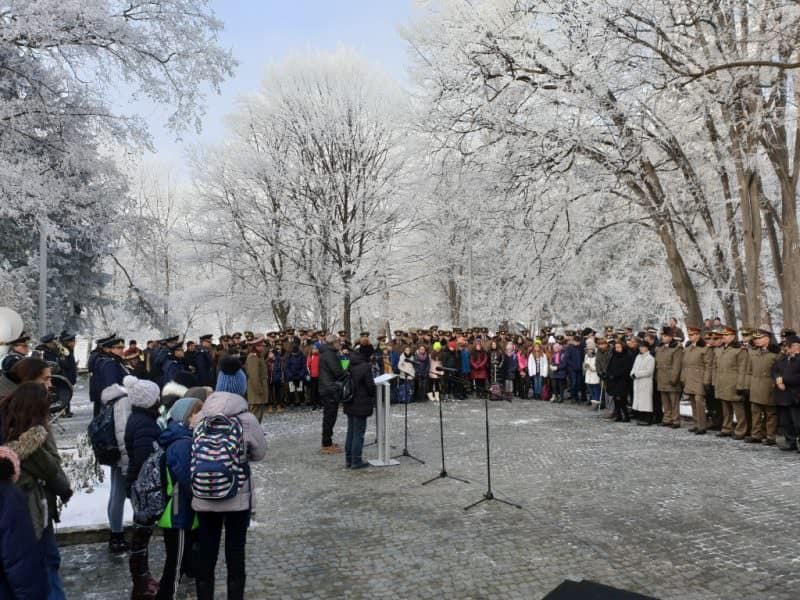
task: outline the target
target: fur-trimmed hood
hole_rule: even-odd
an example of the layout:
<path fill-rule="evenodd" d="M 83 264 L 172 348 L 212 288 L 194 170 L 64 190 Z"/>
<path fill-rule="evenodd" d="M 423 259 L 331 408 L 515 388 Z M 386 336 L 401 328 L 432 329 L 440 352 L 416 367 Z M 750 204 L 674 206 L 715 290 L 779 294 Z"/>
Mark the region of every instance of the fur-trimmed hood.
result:
<path fill-rule="evenodd" d="M 29 457 L 45 444 L 48 436 L 48 432 L 46 428 L 40 425 L 37 425 L 26 431 L 20 436 L 18 440 L 12 441 L 7 444 L 19 457 L 20 461 L 23 461 Z"/>

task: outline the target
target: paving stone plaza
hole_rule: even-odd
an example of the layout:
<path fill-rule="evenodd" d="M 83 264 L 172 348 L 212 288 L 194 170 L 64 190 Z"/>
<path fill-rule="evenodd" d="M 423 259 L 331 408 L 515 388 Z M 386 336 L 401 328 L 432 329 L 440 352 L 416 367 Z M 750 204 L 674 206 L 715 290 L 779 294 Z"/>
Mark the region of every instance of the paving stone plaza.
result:
<path fill-rule="evenodd" d="M 265 427 L 270 448 L 265 462 L 253 468 L 260 486 L 254 526 L 249 531 L 247 554 L 247 598 L 540 598 L 565 579 L 588 579 L 666 599 L 797 599 L 800 595 L 800 529 L 797 524 L 800 501 L 800 455 L 677 430 L 607 422 L 589 408 L 524 400 L 490 403 L 494 493 L 524 505 L 522 511 L 498 502 L 484 503 L 467 513 L 463 507 L 480 498 L 486 489 L 484 415 L 481 400 L 444 404 L 448 472 L 470 480 L 468 485 L 448 478 L 420 486 L 440 471 L 438 408 L 435 404 L 409 405 L 410 451 L 427 462 L 424 466 L 403 458 L 399 467 L 346 471 L 343 457 L 319 454 L 321 413 L 300 412 L 266 416 Z M 129 597 L 130 586 L 126 559 L 110 559 L 104 544 L 64 547 L 62 573 L 69 598 L 112 599 Z M 393 443 L 402 449 L 402 407 L 393 407 Z M 163 555 L 161 539 L 153 540 L 151 566 L 159 577 Z M 219 598 L 224 598 L 224 557 L 220 557 L 217 576 Z M 346 419 L 340 415 L 335 441 L 343 443 Z M 184 583 L 180 598 L 194 598 L 193 584 Z M 367 441 L 374 439 L 374 419 L 370 419 Z M 371 459 L 377 450 L 371 445 L 364 454 Z"/>

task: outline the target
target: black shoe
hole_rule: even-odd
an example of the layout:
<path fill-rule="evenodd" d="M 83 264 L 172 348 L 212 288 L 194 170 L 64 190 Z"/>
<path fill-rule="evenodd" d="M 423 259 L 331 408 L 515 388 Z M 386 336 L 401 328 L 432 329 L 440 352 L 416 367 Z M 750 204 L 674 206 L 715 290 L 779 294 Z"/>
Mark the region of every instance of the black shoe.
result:
<path fill-rule="evenodd" d="M 245 581 L 244 579 L 236 580 L 230 580 L 230 578 L 227 582 L 227 596 L 228 600 L 244 600 Z"/>
<path fill-rule="evenodd" d="M 697 430 L 693 433 L 695 433 L 695 435 L 702 435 L 706 434 L 706 430 Z"/>
<path fill-rule="evenodd" d="M 370 464 L 367 462 L 362 462 L 358 463 L 353 463 L 350 468 L 354 470 L 361 469 L 369 468 Z"/>
<path fill-rule="evenodd" d="M 61 416 L 64 418 L 73 418 L 74 416 L 74 414 L 72 412 L 68 411 Z"/>
<path fill-rule="evenodd" d="M 125 553 L 129 551 L 129 545 L 126 541 L 123 533 L 112 533 L 109 539 L 108 545 L 109 547 L 109 552 L 113 554 L 121 554 Z"/>
<path fill-rule="evenodd" d="M 196 596 L 197 600 L 213 600 L 214 596 L 214 579 L 207 580 L 195 579 Z"/>

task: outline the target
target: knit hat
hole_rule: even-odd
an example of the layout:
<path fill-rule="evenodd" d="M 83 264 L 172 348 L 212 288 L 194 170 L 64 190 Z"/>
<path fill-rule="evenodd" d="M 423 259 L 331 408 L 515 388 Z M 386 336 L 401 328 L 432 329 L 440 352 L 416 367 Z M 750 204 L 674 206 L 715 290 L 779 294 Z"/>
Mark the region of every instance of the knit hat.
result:
<path fill-rule="evenodd" d="M 160 396 L 160 391 L 158 385 L 151 381 L 140 379 L 130 375 L 124 378 L 123 383 L 124 387 L 128 390 L 128 396 L 133 407 L 146 408 L 151 408 L 158 403 Z"/>
<path fill-rule="evenodd" d="M 241 364 L 239 360 L 235 357 L 231 356 L 224 356 L 220 361 L 219 365 L 220 369 L 220 374 L 233 375 L 241 369 Z M 218 388 L 217 391 L 221 391 Z"/>
<path fill-rule="evenodd" d="M 188 416 L 195 404 L 202 404 L 202 401 L 196 398 L 190 397 L 185 397 L 176 401 L 170 410 L 169 410 L 167 419 L 178 422 L 183 422 L 187 421 Z"/>
<path fill-rule="evenodd" d="M 11 481 L 12 483 L 16 483 L 19 477 L 20 471 L 20 464 L 18 456 L 12 449 L 7 446 L 0 446 L 0 481 Z"/>
<path fill-rule="evenodd" d="M 224 366 L 218 374 L 215 391 L 233 393 L 242 396 L 246 395 L 247 384 L 246 374 L 239 368 L 231 374 L 225 372 Z M 237 360 L 233 359 L 237 364 Z"/>

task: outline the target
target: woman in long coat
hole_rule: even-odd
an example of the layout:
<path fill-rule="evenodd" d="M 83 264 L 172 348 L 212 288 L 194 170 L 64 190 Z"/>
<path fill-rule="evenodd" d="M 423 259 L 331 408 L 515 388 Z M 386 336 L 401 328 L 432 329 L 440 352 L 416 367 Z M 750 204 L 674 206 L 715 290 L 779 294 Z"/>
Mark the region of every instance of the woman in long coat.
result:
<path fill-rule="evenodd" d="M 614 400 L 614 411 L 611 417 L 618 421 L 630 422 L 630 416 L 628 411 L 627 400 L 631 387 L 631 372 L 633 365 L 633 357 L 625 348 L 621 340 L 616 340 L 606 371 L 608 395 Z"/>
<path fill-rule="evenodd" d="M 248 343 L 249 351 L 245 365 L 245 370 L 247 378 L 247 398 L 249 409 L 261 423 L 265 408 L 268 402 L 268 369 L 266 359 L 264 355 L 264 338 L 258 338 Z"/>
<path fill-rule="evenodd" d="M 644 341 L 639 344 L 639 353 L 636 357 L 630 375 L 633 381 L 633 410 L 639 414 L 638 425 L 651 425 L 653 418 L 653 378 L 655 370 L 655 360 L 650 351 L 650 346 L 648 342 Z"/>

